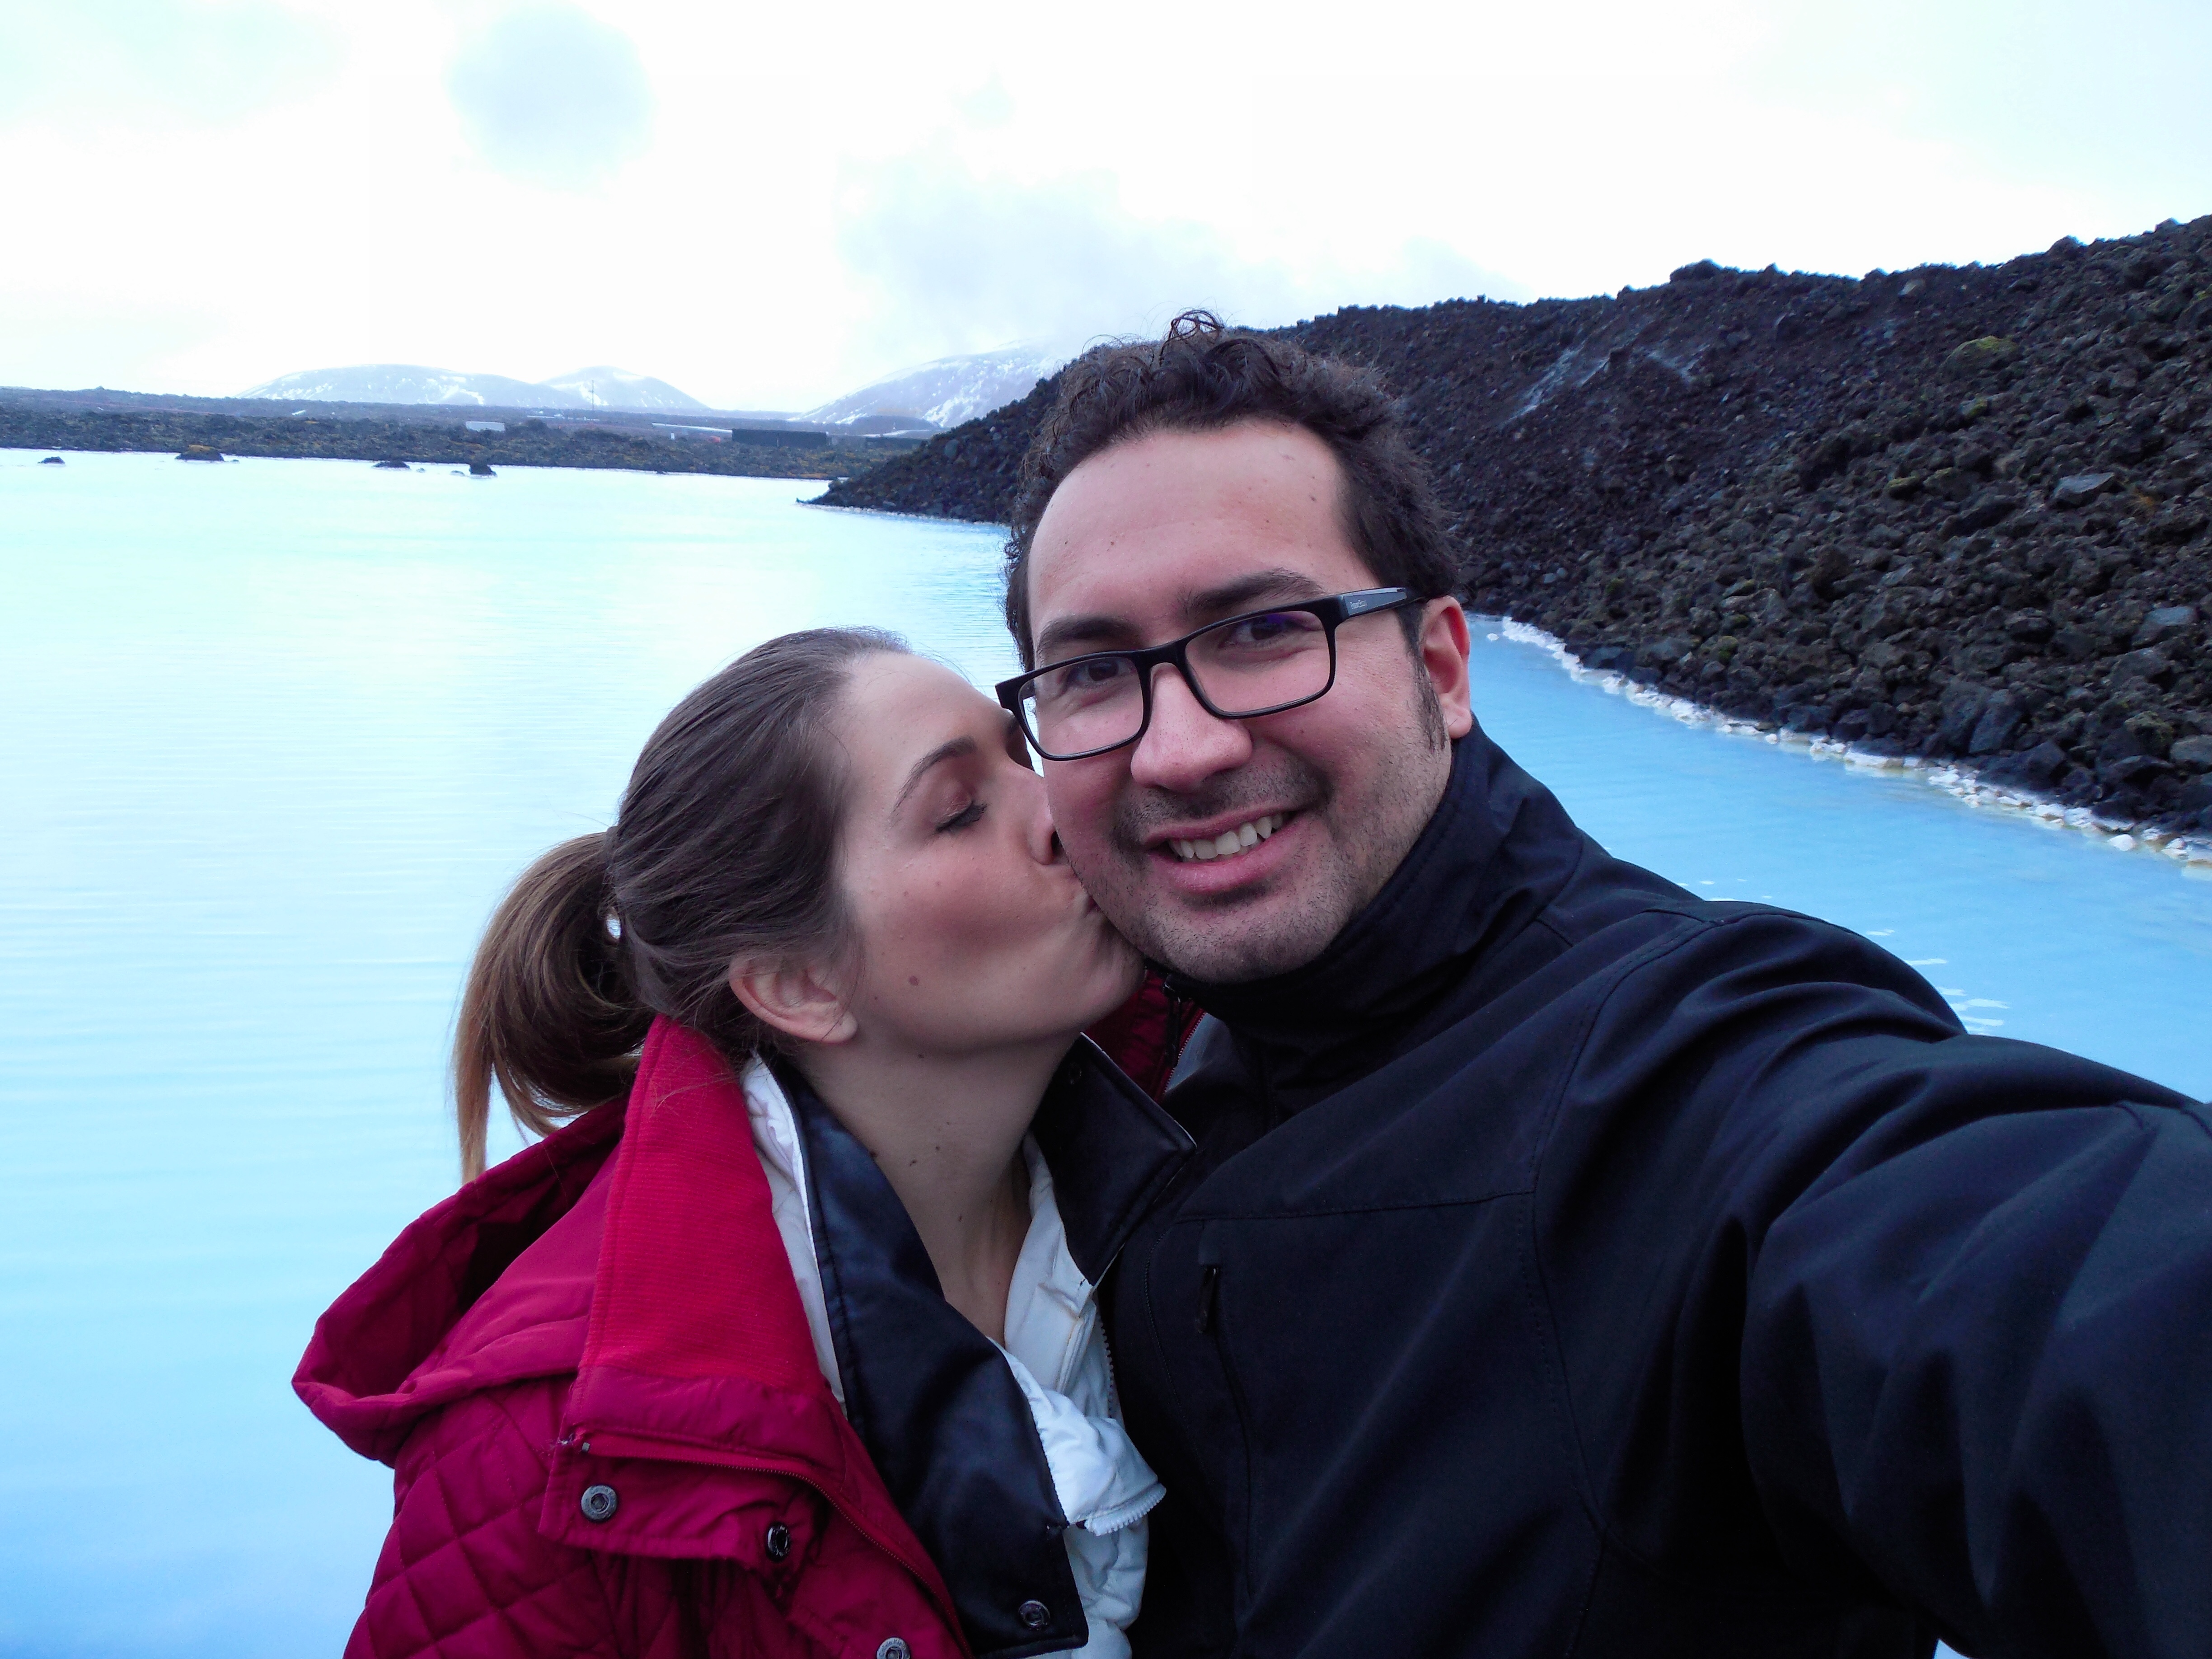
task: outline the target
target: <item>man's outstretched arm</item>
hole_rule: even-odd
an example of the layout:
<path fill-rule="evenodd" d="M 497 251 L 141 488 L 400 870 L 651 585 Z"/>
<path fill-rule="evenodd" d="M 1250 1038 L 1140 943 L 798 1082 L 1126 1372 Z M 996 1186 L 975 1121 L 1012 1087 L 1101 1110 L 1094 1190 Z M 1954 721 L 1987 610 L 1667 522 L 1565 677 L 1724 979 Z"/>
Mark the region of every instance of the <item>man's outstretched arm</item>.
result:
<path fill-rule="evenodd" d="M 1768 1224 L 1749 1278 L 1741 1369 L 1742 1421 L 1752 1478 L 1791 1565 L 1814 1578 L 1865 1574 L 1973 1656 L 2201 1656 L 2212 1651 L 2212 1112 L 2103 1066 L 2033 1045 L 1963 1037 L 1912 1049 L 1907 1064 L 1883 1041 L 1828 1048 L 1811 1090 L 1881 1097 L 1874 1115 L 1796 1102 L 1814 1120 L 1863 1126 Z"/>

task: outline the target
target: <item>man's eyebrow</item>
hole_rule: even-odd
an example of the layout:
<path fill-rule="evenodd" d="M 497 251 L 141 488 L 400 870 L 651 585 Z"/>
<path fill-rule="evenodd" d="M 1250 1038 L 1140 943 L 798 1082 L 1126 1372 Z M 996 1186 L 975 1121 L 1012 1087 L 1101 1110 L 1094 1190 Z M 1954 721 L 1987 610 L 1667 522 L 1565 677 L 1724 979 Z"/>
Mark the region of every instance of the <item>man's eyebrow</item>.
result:
<path fill-rule="evenodd" d="M 1210 618 L 1233 614 L 1273 600 L 1293 600 L 1324 597 L 1326 591 L 1309 575 L 1297 570 L 1277 568 L 1250 573 L 1214 587 L 1187 592 L 1182 602 L 1184 615 L 1196 618 Z"/>
<path fill-rule="evenodd" d="M 978 751 L 978 744 L 974 736 L 961 736 L 943 743 L 921 757 L 910 770 L 892 807 L 892 814 L 896 814 L 933 769 L 946 760 L 975 755 Z"/>
<path fill-rule="evenodd" d="M 1322 598 L 1326 591 L 1307 574 L 1289 568 L 1273 568 L 1245 574 L 1210 588 L 1187 590 L 1177 601 L 1182 613 L 1197 625 L 1273 601 Z M 1039 665 L 1049 664 L 1087 648 L 1099 650 L 1124 647 L 1133 643 L 1137 632 L 1125 620 L 1105 612 L 1059 618 L 1040 633 L 1035 650 Z"/>

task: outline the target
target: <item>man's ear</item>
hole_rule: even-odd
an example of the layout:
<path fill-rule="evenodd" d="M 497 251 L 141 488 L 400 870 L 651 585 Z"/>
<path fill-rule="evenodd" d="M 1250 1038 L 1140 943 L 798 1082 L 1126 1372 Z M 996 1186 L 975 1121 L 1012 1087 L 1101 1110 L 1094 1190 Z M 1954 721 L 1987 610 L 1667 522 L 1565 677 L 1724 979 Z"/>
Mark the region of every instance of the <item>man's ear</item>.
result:
<path fill-rule="evenodd" d="M 843 997 L 811 968 L 744 958 L 732 965 L 729 977 L 730 988 L 744 1006 L 770 1028 L 787 1036 L 808 1043 L 832 1045 L 849 1041 L 858 1030 L 856 1023 Z"/>
<path fill-rule="evenodd" d="M 1453 740 L 1466 736 L 1473 726 L 1469 666 L 1471 639 L 1465 613 L 1458 599 L 1446 598 L 1431 600 L 1424 609 L 1418 644 L 1422 663 L 1437 696 L 1446 732 Z"/>

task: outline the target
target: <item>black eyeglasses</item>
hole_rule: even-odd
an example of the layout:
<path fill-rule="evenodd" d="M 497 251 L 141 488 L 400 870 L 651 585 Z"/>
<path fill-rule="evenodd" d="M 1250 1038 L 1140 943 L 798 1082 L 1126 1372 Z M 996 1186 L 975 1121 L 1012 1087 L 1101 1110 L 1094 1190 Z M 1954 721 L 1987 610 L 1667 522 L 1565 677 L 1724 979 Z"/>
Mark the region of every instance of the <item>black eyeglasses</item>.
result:
<path fill-rule="evenodd" d="M 1031 745 L 1046 759 L 1065 761 L 1087 757 L 1134 743 L 1146 732 L 1152 712 L 1154 668 L 1173 665 L 1201 706 L 1218 720 L 1245 719 L 1280 712 L 1318 699 L 1332 688 L 1336 670 L 1336 631 L 1346 620 L 1422 603 L 1407 587 L 1382 587 L 1269 608 L 1226 618 L 1169 642 L 1141 649 L 1095 653 L 1055 663 L 1000 683 L 994 687 L 1000 703 L 1014 714 Z"/>

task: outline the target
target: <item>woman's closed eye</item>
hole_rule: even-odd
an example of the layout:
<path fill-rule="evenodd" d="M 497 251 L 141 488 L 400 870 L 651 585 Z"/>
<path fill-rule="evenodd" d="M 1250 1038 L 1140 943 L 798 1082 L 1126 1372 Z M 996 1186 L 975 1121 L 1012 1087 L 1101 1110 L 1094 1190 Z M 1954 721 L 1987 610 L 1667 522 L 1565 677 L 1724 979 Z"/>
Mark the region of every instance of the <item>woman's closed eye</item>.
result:
<path fill-rule="evenodd" d="M 966 829 L 977 823 L 984 814 L 985 804 L 979 799 L 972 799 L 962 808 L 938 822 L 937 828 L 940 833 Z"/>

